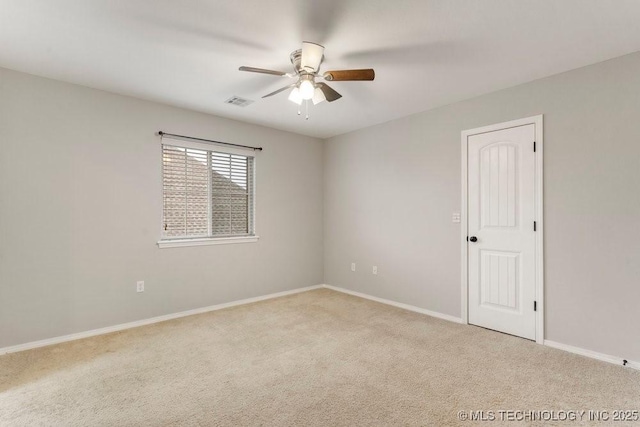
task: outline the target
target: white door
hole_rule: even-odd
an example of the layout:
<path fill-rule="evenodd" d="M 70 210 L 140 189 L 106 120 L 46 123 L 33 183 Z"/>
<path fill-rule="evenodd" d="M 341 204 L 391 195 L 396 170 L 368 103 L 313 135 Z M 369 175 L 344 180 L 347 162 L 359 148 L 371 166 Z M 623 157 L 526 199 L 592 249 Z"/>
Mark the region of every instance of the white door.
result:
<path fill-rule="evenodd" d="M 536 340 L 535 290 L 536 259 L 535 216 L 535 124 L 529 124 L 468 136 L 468 143 L 468 303 L 469 323 L 529 339 Z"/>

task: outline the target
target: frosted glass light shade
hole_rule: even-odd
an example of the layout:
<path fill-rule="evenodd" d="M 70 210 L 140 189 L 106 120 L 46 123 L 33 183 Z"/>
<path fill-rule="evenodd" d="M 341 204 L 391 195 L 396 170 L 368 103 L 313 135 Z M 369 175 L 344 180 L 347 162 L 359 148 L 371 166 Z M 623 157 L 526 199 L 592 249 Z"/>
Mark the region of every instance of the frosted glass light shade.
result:
<path fill-rule="evenodd" d="M 326 100 L 326 98 L 323 91 L 322 91 L 320 87 L 316 87 L 314 93 L 312 100 L 314 105 L 316 105 Z"/>
<path fill-rule="evenodd" d="M 314 95 L 314 89 L 315 91 L 314 84 L 309 80 L 303 80 L 300 84 L 299 88 L 299 92 L 301 97 L 303 100 L 307 100 L 311 99 Z"/>
<path fill-rule="evenodd" d="M 298 87 L 294 87 L 289 96 L 288 99 L 293 102 L 299 105 L 301 105 L 303 99 L 300 93 L 300 91 Z"/>

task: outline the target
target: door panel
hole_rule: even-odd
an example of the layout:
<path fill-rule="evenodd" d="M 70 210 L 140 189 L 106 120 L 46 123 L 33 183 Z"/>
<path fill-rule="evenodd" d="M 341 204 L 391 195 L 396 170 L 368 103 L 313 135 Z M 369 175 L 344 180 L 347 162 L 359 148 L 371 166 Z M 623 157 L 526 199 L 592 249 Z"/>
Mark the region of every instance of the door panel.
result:
<path fill-rule="evenodd" d="M 535 155 L 533 151 L 533 142 L 535 138 L 535 124 L 522 126 L 468 136 L 468 232 L 478 240 L 468 243 L 469 323 L 535 340 L 535 314 L 533 305 L 535 297 L 535 236 L 533 226 L 535 215 L 534 185 L 535 181 Z"/>
<path fill-rule="evenodd" d="M 518 153 L 518 146 L 511 143 L 498 143 L 481 148 L 480 153 L 481 162 L 480 167 L 481 190 L 480 199 L 482 206 L 480 211 L 481 217 L 481 224 L 483 228 L 490 227 L 516 227 L 517 222 L 518 200 L 516 199 L 518 174 L 518 164 L 516 160 Z"/>
<path fill-rule="evenodd" d="M 519 300 L 521 295 L 520 286 L 520 281 L 518 277 L 520 254 L 516 253 L 480 250 L 482 259 L 480 263 L 481 268 L 480 277 L 480 304 L 485 307 L 497 309 L 505 309 L 517 312 L 521 305 Z"/>

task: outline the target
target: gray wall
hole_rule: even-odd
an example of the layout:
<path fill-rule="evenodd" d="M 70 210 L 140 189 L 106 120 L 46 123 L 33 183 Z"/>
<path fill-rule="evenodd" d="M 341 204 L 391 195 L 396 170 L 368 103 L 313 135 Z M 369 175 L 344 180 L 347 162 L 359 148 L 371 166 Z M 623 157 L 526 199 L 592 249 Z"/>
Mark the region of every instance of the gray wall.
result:
<path fill-rule="evenodd" d="M 460 131 L 544 113 L 545 152 L 544 156 L 546 339 L 640 361 L 640 122 L 640 54 L 634 54 L 333 138 L 325 143 L 325 283 L 460 317 L 460 226 L 451 222 L 451 213 L 460 210 Z M 380 269 L 377 277 L 370 273 L 374 263 Z M 357 262 L 357 272 L 350 272 L 350 262 Z"/>
<path fill-rule="evenodd" d="M 322 144 L 320 140 L 220 118 L 0 69 L 0 348 L 41 339 L 322 283 L 323 277 L 322 228 Z M 161 196 L 159 138 L 153 134 L 159 130 L 265 147 L 257 160 L 257 232 L 260 236 L 259 243 L 164 249 L 158 249 L 162 203 Z M 146 292 L 138 294 L 134 291 L 136 280 L 145 280 Z"/>

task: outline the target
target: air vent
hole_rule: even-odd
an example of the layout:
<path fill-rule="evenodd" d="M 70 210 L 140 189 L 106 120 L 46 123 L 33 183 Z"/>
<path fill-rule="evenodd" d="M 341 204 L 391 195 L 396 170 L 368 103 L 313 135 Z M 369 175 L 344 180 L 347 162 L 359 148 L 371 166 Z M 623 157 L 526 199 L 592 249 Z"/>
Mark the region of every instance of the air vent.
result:
<path fill-rule="evenodd" d="M 237 96 L 233 96 L 225 101 L 225 103 L 235 105 L 241 107 L 245 107 L 249 105 L 254 102 L 254 101 Z"/>

